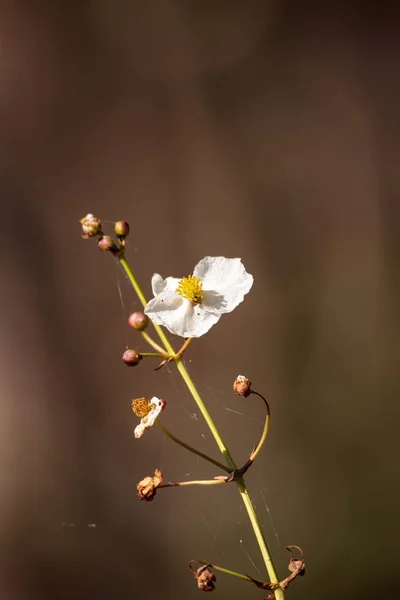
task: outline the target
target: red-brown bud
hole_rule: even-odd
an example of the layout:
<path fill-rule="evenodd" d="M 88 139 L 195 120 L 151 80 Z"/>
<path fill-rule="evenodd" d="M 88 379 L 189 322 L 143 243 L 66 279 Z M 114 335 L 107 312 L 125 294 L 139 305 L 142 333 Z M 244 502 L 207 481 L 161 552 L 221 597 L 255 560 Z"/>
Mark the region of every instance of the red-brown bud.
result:
<path fill-rule="evenodd" d="M 243 375 L 239 375 L 234 382 L 233 387 L 235 393 L 242 396 L 247 397 L 250 395 L 251 391 L 251 381 L 244 376 Z"/>
<path fill-rule="evenodd" d="M 128 321 L 130 326 L 136 330 L 142 331 L 142 330 L 146 329 L 149 323 L 149 318 L 143 312 L 137 311 L 133 313 L 129 317 Z"/>
<path fill-rule="evenodd" d="M 134 366 L 138 365 L 141 359 L 141 358 L 140 354 L 136 351 L 131 349 L 127 349 L 124 353 L 122 357 L 123 362 L 128 366 Z"/>
<path fill-rule="evenodd" d="M 118 249 L 114 243 L 113 239 L 109 236 L 105 235 L 107 236 L 100 237 L 102 238 L 99 240 L 97 245 L 100 250 L 105 252 L 108 251 L 115 253 Z"/>

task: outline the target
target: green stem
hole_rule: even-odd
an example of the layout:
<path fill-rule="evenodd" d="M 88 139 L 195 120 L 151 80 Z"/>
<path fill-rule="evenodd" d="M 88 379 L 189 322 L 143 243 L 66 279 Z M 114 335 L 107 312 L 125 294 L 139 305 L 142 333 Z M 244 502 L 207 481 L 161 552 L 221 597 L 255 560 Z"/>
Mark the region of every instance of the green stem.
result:
<path fill-rule="evenodd" d="M 273 563 L 271 558 L 267 544 L 262 531 L 245 483 L 243 476 L 240 474 L 234 477 L 248 515 L 256 538 L 269 576 L 270 582 L 274 584 L 278 584 L 279 580 Z M 275 591 L 276 600 L 284 600 L 284 594 L 282 589 L 278 588 Z"/>
<path fill-rule="evenodd" d="M 168 483 L 159 485 L 158 488 L 177 487 L 193 485 L 203 485 L 207 486 L 214 485 L 225 484 L 226 482 L 224 478 L 220 479 L 206 480 L 182 481 L 184 482 Z"/>
<path fill-rule="evenodd" d="M 261 450 L 267 436 L 269 428 L 270 416 L 270 410 L 269 405 L 266 399 L 262 395 L 255 391 L 252 391 L 251 393 L 261 398 L 264 402 L 266 406 L 266 418 L 262 434 L 259 442 L 255 450 L 251 453 L 250 460 L 253 462 Z"/>
<path fill-rule="evenodd" d="M 269 405 L 266 399 L 262 395 L 255 391 L 251 390 L 251 394 L 259 396 L 264 402 L 266 406 L 266 417 L 264 426 L 262 434 L 259 442 L 256 447 L 252 451 L 248 460 L 238 471 L 242 474 L 246 473 L 249 468 L 250 467 L 261 450 L 267 436 L 269 428 L 270 416 L 270 410 Z"/>
<path fill-rule="evenodd" d="M 232 473 L 230 469 L 221 463 L 189 445 L 182 441 L 173 434 L 161 423 L 157 418 L 156 423 L 161 429 L 170 439 L 191 452 L 197 455 L 218 467 L 218 468 L 222 469 L 228 473 Z"/>
<path fill-rule="evenodd" d="M 252 579 L 248 576 L 219 566 L 211 563 L 209 563 L 210 567 L 211 568 L 215 570 L 219 571 L 228 575 L 233 576 L 246 581 L 253 583 Z"/>
<path fill-rule="evenodd" d="M 199 394 L 188 372 L 181 359 L 177 359 L 175 362 L 177 368 L 186 384 L 194 399 L 216 442 L 227 463 L 230 471 L 235 471 L 237 467 L 217 428 Z"/>
<path fill-rule="evenodd" d="M 165 358 L 164 354 L 162 354 L 155 352 L 140 352 L 140 356 L 143 357 L 150 357 Z"/>
<path fill-rule="evenodd" d="M 117 257 L 126 274 L 134 289 L 141 303 L 145 308 L 147 301 L 135 276 L 134 275 L 126 258 L 124 252 L 121 252 Z M 158 325 L 153 323 L 153 325 L 165 347 L 169 355 L 174 355 L 175 353 L 169 341 L 161 327 Z"/>
<path fill-rule="evenodd" d="M 168 358 L 169 357 L 168 353 L 151 338 L 145 331 L 141 331 L 141 336 L 145 339 L 147 343 L 160 353 L 164 358 Z"/>

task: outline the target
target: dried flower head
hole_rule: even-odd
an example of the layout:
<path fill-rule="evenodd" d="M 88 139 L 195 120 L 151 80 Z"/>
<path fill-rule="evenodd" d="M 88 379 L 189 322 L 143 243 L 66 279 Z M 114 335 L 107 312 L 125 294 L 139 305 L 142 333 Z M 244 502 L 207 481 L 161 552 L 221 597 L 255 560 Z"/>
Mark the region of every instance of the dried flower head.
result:
<path fill-rule="evenodd" d="M 197 581 L 198 588 L 203 591 L 213 591 L 215 588 L 216 580 L 215 576 L 209 568 L 209 565 L 206 565 L 199 568 L 195 576 Z"/>
<path fill-rule="evenodd" d="M 246 397 L 250 396 L 251 390 L 251 382 L 249 379 L 242 375 L 238 375 L 235 381 L 234 380 L 233 388 L 236 394 Z"/>
<path fill-rule="evenodd" d="M 163 480 L 163 476 L 160 470 L 156 469 L 155 472 L 154 477 L 148 476 L 138 483 L 137 488 L 139 496 L 141 500 L 152 501 L 156 493 L 157 487 L 161 484 Z"/>
<path fill-rule="evenodd" d="M 134 431 L 135 438 L 140 438 L 146 430 L 153 426 L 160 413 L 165 409 L 166 403 L 164 400 L 153 397 L 152 399 L 142 398 L 132 400 L 132 408 L 135 414 L 139 417 L 141 417 L 141 421 Z"/>
<path fill-rule="evenodd" d="M 82 236 L 85 240 L 96 236 L 101 234 L 102 222 L 97 218 L 93 214 L 89 213 L 84 217 L 80 221 L 82 228 Z"/>

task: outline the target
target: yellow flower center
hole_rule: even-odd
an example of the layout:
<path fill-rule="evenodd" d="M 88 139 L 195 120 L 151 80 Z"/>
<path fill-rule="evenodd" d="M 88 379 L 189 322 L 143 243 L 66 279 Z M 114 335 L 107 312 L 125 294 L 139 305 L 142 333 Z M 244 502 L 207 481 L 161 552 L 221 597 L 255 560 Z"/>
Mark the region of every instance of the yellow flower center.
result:
<path fill-rule="evenodd" d="M 194 304 L 200 304 L 203 299 L 203 287 L 200 278 L 189 275 L 185 277 L 179 281 L 178 286 L 176 292 L 183 297 L 189 300 Z"/>
<path fill-rule="evenodd" d="M 132 409 L 136 416 L 140 418 L 144 417 L 151 411 L 153 407 L 152 407 L 149 399 L 142 397 L 144 398 L 133 399 L 132 402 Z"/>

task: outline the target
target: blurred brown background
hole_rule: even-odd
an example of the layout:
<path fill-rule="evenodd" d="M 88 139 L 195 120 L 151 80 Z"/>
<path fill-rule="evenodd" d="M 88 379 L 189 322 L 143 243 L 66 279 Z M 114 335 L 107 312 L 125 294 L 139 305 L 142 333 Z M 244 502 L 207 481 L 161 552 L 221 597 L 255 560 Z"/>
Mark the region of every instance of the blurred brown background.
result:
<path fill-rule="evenodd" d="M 151 361 L 129 370 L 119 360 L 126 346 L 145 348 L 125 320 L 138 304 L 117 265 L 80 236 L 78 220 L 89 211 L 110 222 L 124 218 L 132 224 L 128 255 L 149 296 L 151 274 L 183 276 L 205 255 L 240 256 L 256 283 L 242 305 L 190 348 L 187 364 L 236 458 L 246 457 L 261 430 L 262 406 L 233 396 L 230 385 L 238 373 L 245 373 L 271 401 L 272 427 L 262 455 L 247 479 L 281 577 L 286 576 L 286 543 L 303 546 L 308 562 L 307 576 L 293 583 L 288 598 L 398 598 L 396 530 L 398 507 L 398 386 L 397 255 L 400 129 L 399 10 L 397 2 L 307 2 L 199 0 L 40 2 L 2 1 L 0 7 L 0 193 L 3 222 L 1 241 L 2 355 L 0 522 L 1 542 L 0 597 L 7 600 L 52 599 L 198 598 L 199 594 L 186 564 L 192 558 L 202 558 L 264 578 L 261 560 L 235 487 L 167 489 L 149 505 L 136 499 L 136 482 L 159 466 L 168 480 L 210 477 L 215 472 L 152 430 L 136 442 L 130 399 L 155 394 L 169 402 L 163 421 L 177 434 L 218 458 L 217 449 L 173 367 L 155 373 Z M 216 598 L 264 598 L 263 592 L 219 574 Z"/>

